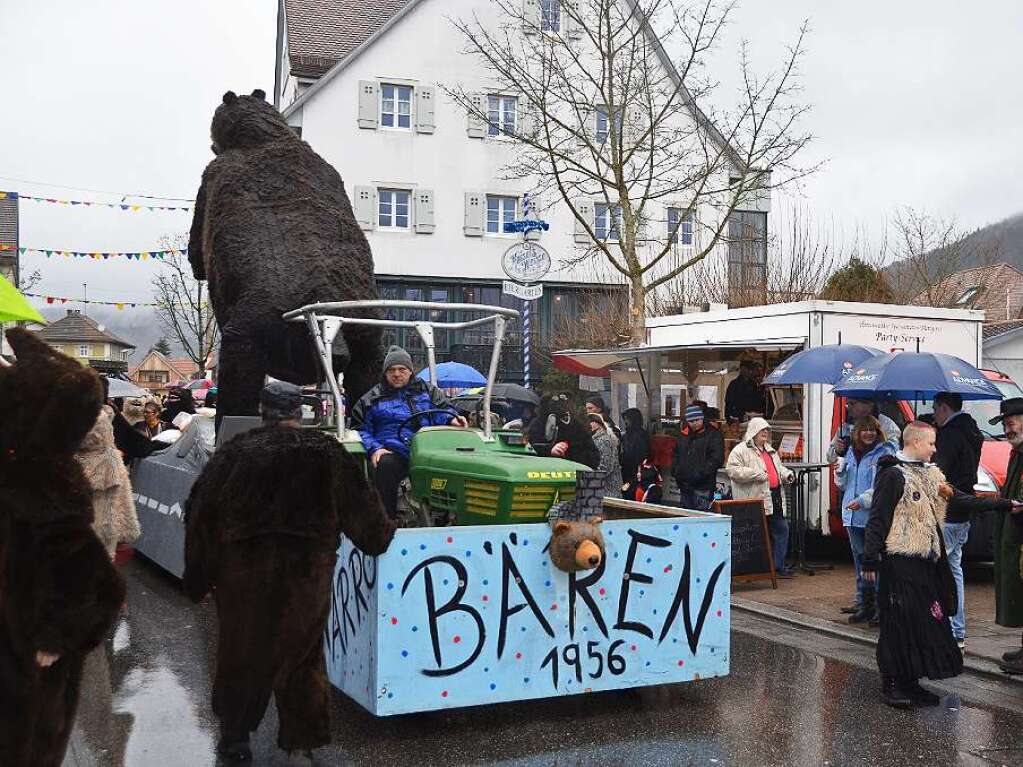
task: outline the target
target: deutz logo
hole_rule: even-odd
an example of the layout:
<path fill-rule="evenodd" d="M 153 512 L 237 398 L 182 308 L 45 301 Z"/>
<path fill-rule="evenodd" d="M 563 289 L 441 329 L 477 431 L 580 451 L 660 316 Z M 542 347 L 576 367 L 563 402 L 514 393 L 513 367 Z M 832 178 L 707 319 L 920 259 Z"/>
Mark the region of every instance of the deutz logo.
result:
<path fill-rule="evenodd" d="M 559 479 L 573 479 L 576 475 L 576 471 L 546 471 L 542 472 L 534 471 L 529 471 L 527 474 L 527 478 L 532 479 L 544 479 L 548 480 Z"/>

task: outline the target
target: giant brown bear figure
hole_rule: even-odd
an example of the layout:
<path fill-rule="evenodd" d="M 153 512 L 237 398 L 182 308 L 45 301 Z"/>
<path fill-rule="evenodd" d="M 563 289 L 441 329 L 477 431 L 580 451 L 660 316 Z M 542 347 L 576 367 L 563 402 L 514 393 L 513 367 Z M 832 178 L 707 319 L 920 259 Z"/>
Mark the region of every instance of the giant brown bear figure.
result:
<path fill-rule="evenodd" d="M 222 334 L 218 378 L 218 421 L 224 415 L 256 415 L 265 375 L 299 384 L 323 380 L 306 324 L 284 322 L 282 313 L 315 302 L 377 299 L 371 248 L 356 221 L 340 175 L 287 125 L 281 114 L 264 100 L 265 94 L 258 89 L 249 97 L 227 92 L 212 118 L 211 132 L 215 159 L 206 167 L 197 196 L 187 253 L 195 278 L 208 281 L 214 312 Z M 334 345 L 334 370 L 344 370 L 348 402 L 354 403 L 376 382 L 382 359 L 379 328 L 348 325 Z"/>
<path fill-rule="evenodd" d="M 91 489 L 73 453 L 97 419 L 102 401 L 102 390 L 96 372 L 55 351 L 24 329 L 11 329 L 6 335 L 18 359 L 13 367 L 0 367 L 0 765 L 7 767 L 59 767 L 63 760 L 76 710 L 85 654 L 104 639 L 124 599 L 124 584 L 91 528 L 93 516 Z"/>

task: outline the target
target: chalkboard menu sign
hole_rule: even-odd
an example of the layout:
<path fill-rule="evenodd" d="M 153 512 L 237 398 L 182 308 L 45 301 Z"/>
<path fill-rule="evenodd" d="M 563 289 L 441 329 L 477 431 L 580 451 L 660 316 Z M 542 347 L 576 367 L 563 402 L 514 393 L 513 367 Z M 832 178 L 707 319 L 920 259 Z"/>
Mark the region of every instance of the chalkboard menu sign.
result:
<path fill-rule="evenodd" d="M 732 516 L 731 545 L 732 558 L 731 569 L 733 580 L 746 581 L 771 580 L 773 588 L 777 588 L 777 584 L 763 499 L 758 497 L 739 500 L 715 501 L 712 508 L 716 513 Z"/>

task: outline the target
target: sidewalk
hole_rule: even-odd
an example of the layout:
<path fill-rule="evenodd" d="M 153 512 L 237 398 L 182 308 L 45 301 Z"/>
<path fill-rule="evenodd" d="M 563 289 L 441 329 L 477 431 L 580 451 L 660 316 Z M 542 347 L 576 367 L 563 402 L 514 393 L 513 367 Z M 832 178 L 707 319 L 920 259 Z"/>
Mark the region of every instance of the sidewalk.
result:
<path fill-rule="evenodd" d="M 877 629 L 871 629 L 866 624 L 850 625 L 839 609 L 853 602 L 854 576 L 852 563 L 835 563 L 835 570 L 821 570 L 812 576 L 800 573 L 792 580 L 778 579 L 778 590 L 772 589 L 769 581 L 748 584 L 732 583 L 733 603 L 736 608 L 773 616 L 792 622 L 803 622 L 823 630 L 833 630 L 866 641 L 876 641 Z M 997 664 L 1004 652 L 1021 646 L 1021 629 L 1000 627 L 994 621 L 994 586 L 990 567 L 980 566 L 966 569 L 966 613 L 967 635 L 965 658 L 967 665 L 986 672 L 997 672 Z M 1023 677 L 1014 677 L 1022 682 Z"/>

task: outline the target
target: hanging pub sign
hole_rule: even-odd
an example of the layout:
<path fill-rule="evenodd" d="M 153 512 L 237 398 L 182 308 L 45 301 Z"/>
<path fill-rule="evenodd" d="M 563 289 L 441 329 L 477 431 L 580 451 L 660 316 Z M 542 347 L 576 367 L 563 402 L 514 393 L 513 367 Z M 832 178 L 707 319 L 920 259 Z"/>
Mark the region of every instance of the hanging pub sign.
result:
<path fill-rule="evenodd" d="M 512 280 L 522 283 L 536 282 L 543 279 L 551 268 L 551 258 L 546 249 L 537 242 L 527 240 L 520 242 L 516 242 L 507 249 L 502 258 L 502 267 L 506 275 Z"/>
<path fill-rule="evenodd" d="M 595 570 L 569 574 L 553 568 L 547 549 L 552 530 L 548 524 L 399 529 L 387 552 L 377 558 L 364 555 L 345 538 L 339 550 L 325 642 L 328 673 L 332 683 L 369 711 L 378 716 L 690 681 L 729 673 L 730 519 L 708 515 L 702 517 L 604 521 L 602 528 L 607 556 Z"/>

